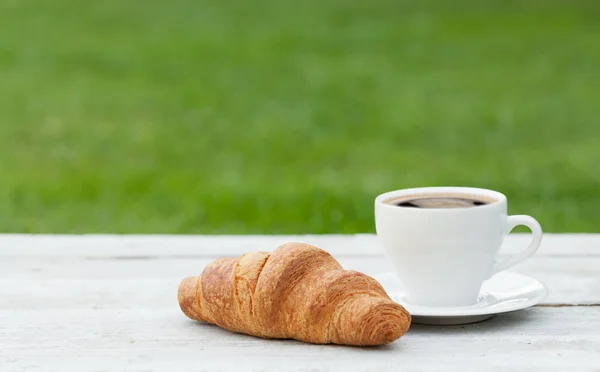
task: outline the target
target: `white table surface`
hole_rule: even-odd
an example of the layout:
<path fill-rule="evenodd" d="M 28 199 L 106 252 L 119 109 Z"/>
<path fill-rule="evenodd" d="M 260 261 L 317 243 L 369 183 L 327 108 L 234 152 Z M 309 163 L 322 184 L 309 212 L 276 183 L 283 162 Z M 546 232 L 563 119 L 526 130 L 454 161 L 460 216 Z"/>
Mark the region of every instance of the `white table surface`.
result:
<path fill-rule="evenodd" d="M 217 327 L 188 320 L 180 311 L 176 297 L 178 284 L 183 277 L 199 274 L 207 263 L 219 256 L 235 256 L 248 251 L 271 250 L 286 241 L 304 241 L 328 250 L 347 268 L 374 274 L 390 270 L 373 235 L 264 236 L 63 236 L 0 235 L 0 371 L 243 371 L 247 370 L 336 371 L 368 370 L 443 371 L 525 370 L 530 371 L 600 371 L 600 234 L 546 234 L 539 252 L 514 270 L 536 277 L 550 287 L 551 293 L 543 304 L 526 310 L 497 316 L 485 322 L 462 326 L 413 326 L 405 336 L 390 345 L 376 348 L 362 348 L 328 345 L 314 345 L 288 340 L 265 340 L 228 332 Z M 527 243 L 527 235 L 514 234 L 507 239 L 504 252 L 513 252 Z"/>

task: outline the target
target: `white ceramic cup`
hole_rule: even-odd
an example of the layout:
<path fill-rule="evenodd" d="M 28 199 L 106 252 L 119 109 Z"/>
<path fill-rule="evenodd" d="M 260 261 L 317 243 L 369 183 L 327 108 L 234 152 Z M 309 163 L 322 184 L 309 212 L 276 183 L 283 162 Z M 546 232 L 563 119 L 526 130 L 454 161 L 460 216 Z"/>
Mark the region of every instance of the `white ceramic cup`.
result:
<path fill-rule="evenodd" d="M 530 257 L 539 247 L 543 234 L 540 224 L 532 217 L 523 215 L 507 216 L 507 200 L 505 195 L 491 190 L 461 187 L 426 187 L 391 191 L 378 196 L 375 200 L 375 214 L 377 235 L 403 286 L 407 301 L 414 305 L 444 307 L 466 306 L 476 303 L 482 283 L 494 275 Z M 459 196 L 487 200 L 489 204 L 464 208 L 420 208 L 400 207 L 389 203 L 406 197 L 439 196 Z M 533 234 L 531 243 L 519 253 L 499 261 L 497 256 L 505 236 L 517 225 L 527 226 Z"/>

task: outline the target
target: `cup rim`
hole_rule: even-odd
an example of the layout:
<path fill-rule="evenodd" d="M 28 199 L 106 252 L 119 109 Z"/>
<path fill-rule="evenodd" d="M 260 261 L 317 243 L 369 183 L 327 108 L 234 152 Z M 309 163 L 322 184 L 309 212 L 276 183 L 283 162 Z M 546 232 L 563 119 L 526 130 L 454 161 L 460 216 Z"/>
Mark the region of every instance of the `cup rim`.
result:
<path fill-rule="evenodd" d="M 398 208 L 391 204 L 385 203 L 386 200 L 403 196 L 414 195 L 421 195 L 445 193 L 452 193 L 463 194 L 473 196 L 483 196 L 494 199 L 494 202 L 472 208 L 461 208 L 457 210 L 464 211 L 478 210 L 480 211 L 495 207 L 501 204 L 506 204 L 507 200 L 506 196 L 500 192 L 493 190 L 475 187 L 453 186 L 430 186 L 428 187 L 418 187 L 394 190 L 383 193 L 379 195 L 375 198 L 375 205 L 379 204 L 383 207 L 388 207 L 397 210 L 413 211 L 418 213 L 422 212 L 433 211 L 448 212 L 452 211 L 456 212 L 457 208 L 428 208 L 424 209 L 418 208 Z"/>

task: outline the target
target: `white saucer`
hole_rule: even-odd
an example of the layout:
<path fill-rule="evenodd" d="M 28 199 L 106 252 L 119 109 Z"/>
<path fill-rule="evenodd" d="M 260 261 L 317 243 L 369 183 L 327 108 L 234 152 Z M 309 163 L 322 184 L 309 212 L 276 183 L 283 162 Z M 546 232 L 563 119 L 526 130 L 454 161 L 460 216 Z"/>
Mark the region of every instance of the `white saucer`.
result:
<path fill-rule="evenodd" d="M 509 312 L 530 307 L 537 304 L 546 298 L 549 292 L 548 288 L 537 280 L 524 275 L 508 272 L 501 272 L 486 281 L 482 286 L 479 298 L 476 304 L 460 307 L 429 307 L 413 305 L 406 301 L 400 281 L 394 273 L 375 274 L 374 278 L 379 281 L 391 298 L 406 308 L 412 316 L 413 323 L 419 324 L 442 325 L 452 325 L 478 322 L 492 317 L 497 314 Z"/>

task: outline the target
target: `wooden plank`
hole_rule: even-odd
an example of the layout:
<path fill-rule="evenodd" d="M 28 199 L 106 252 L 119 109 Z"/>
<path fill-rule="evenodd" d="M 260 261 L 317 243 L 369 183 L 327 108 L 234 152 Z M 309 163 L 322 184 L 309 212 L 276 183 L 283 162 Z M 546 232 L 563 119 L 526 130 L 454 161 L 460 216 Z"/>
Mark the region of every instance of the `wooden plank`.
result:
<path fill-rule="evenodd" d="M 66 309 L 24 310 L 0 310 L 0 366 L 3 371 L 109 371 L 235 371 L 244 370 L 279 371 L 373 371 L 390 370 L 413 371 L 456 371 L 509 370 L 545 371 L 552 370 L 597 371 L 600 365 L 600 307 L 536 308 L 495 317 L 488 321 L 472 325 L 440 327 L 413 326 L 407 335 L 394 343 L 380 348 L 356 348 L 328 345 L 313 345 L 281 340 L 264 340 L 228 332 L 216 327 L 187 320 L 174 307 L 155 309 L 147 307 L 143 309 L 118 310 Z"/>
<path fill-rule="evenodd" d="M 246 252 L 260 250 L 269 251 L 286 242 L 299 241 L 316 245 L 336 255 L 362 255 L 383 254 L 375 236 L 370 234 L 346 235 L 286 235 L 264 236 L 260 235 L 212 236 L 128 235 L 80 235 L 76 236 L 62 235 L 0 235 L 0 257 L 15 256 L 65 256 L 88 257 L 117 257 L 125 258 L 135 256 L 160 257 L 176 257 L 235 256 Z M 582 256 L 600 259 L 600 234 L 545 234 L 538 256 Z M 512 234 L 507 237 L 503 249 L 503 253 L 515 253 L 528 244 L 530 238 L 528 234 Z"/>
<path fill-rule="evenodd" d="M 264 340 L 231 333 L 212 326 L 188 321 L 177 308 L 176 291 L 181 277 L 198 274 L 207 263 L 224 252 L 233 255 L 290 240 L 308 241 L 329 249 L 345 268 L 375 274 L 391 270 L 372 235 L 299 237 L 261 237 L 77 236 L 52 236 L 2 235 L 0 239 L 0 371 L 124 370 L 137 371 L 199 371 L 208 370 L 239 371 L 241 366 L 249 370 L 333 371 L 338 370 L 404 370 L 408 371 L 461 370 L 597 370 L 600 365 L 600 269 L 599 240 L 597 235 L 551 235 L 546 238 L 541 252 L 515 269 L 540 279 L 552 289 L 545 306 L 503 315 L 479 324 L 451 327 L 414 326 L 405 337 L 389 346 L 371 349 L 310 345 L 292 341 Z M 527 235 L 508 238 L 508 252 L 527 242 Z"/>
<path fill-rule="evenodd" d="M 19 298 L 23 298 L 32 303 L 38 298 L 46 298 L 45 294 L 61 295 L 55 300 L 59 302 L 73 297 L 70 304 L 77 307 L 96 304 L 95 299 L 99 296 L 112 297 L 144 302 L 149 300 L 156 301 L 155 294 L 160 293 L 170 300 L 176 291 L 176 287 L 181 279 L 186 276 L 199 274 L 203 267 L 212 259 L 161 259 L 93 260 L 29 258 L 25 259 L 12 257 L 0 260 L 0 308 L 11 306 L 32 306 L 23 304 Z M 597 261 L 579 257 L 535 257 L 517 267 L 515 271 L 530 275 L 544 282 L 551 290 L 550 295 L 544 302 L 550 304 L 600 304 L 600 277 Z M 372 275 L 393 270 L 384 257 L 376 256 L 364 257 L 340 257 L 339 260 L 345 268 L 356 270 Z M 30 292 L 36 293 L 36 299 L 29 296 Z M 52 303 L 52 299 L 48 298 L 46 303 Z"/>
<path fill-rule="evenodd" d="M 172 306 L 178 283 L 185 276 L 198 275 L 213 258 L 150 258 L 143 256 L 124 259 L 120 258 L 90 258 L 41 256 L 5 257 L 0 260 L 0 308 L 31 308 L 42 303 L 46 306 L 61 306 L 78 308 L 92 306 L 113 306 L 128 308 L 136 304 Z M 550 294 L 544 304 L 600 304 L 600 267 L 598 260 L 587 257 L 536 256 L 516 267 L 515 271 L 537 278 L 550 287 Z M 391 266 L 382 255 L 376 256 L 341 256 L 337 257 L 344 268 L 360 271 L 372 275 L 392 271 Z"/>

